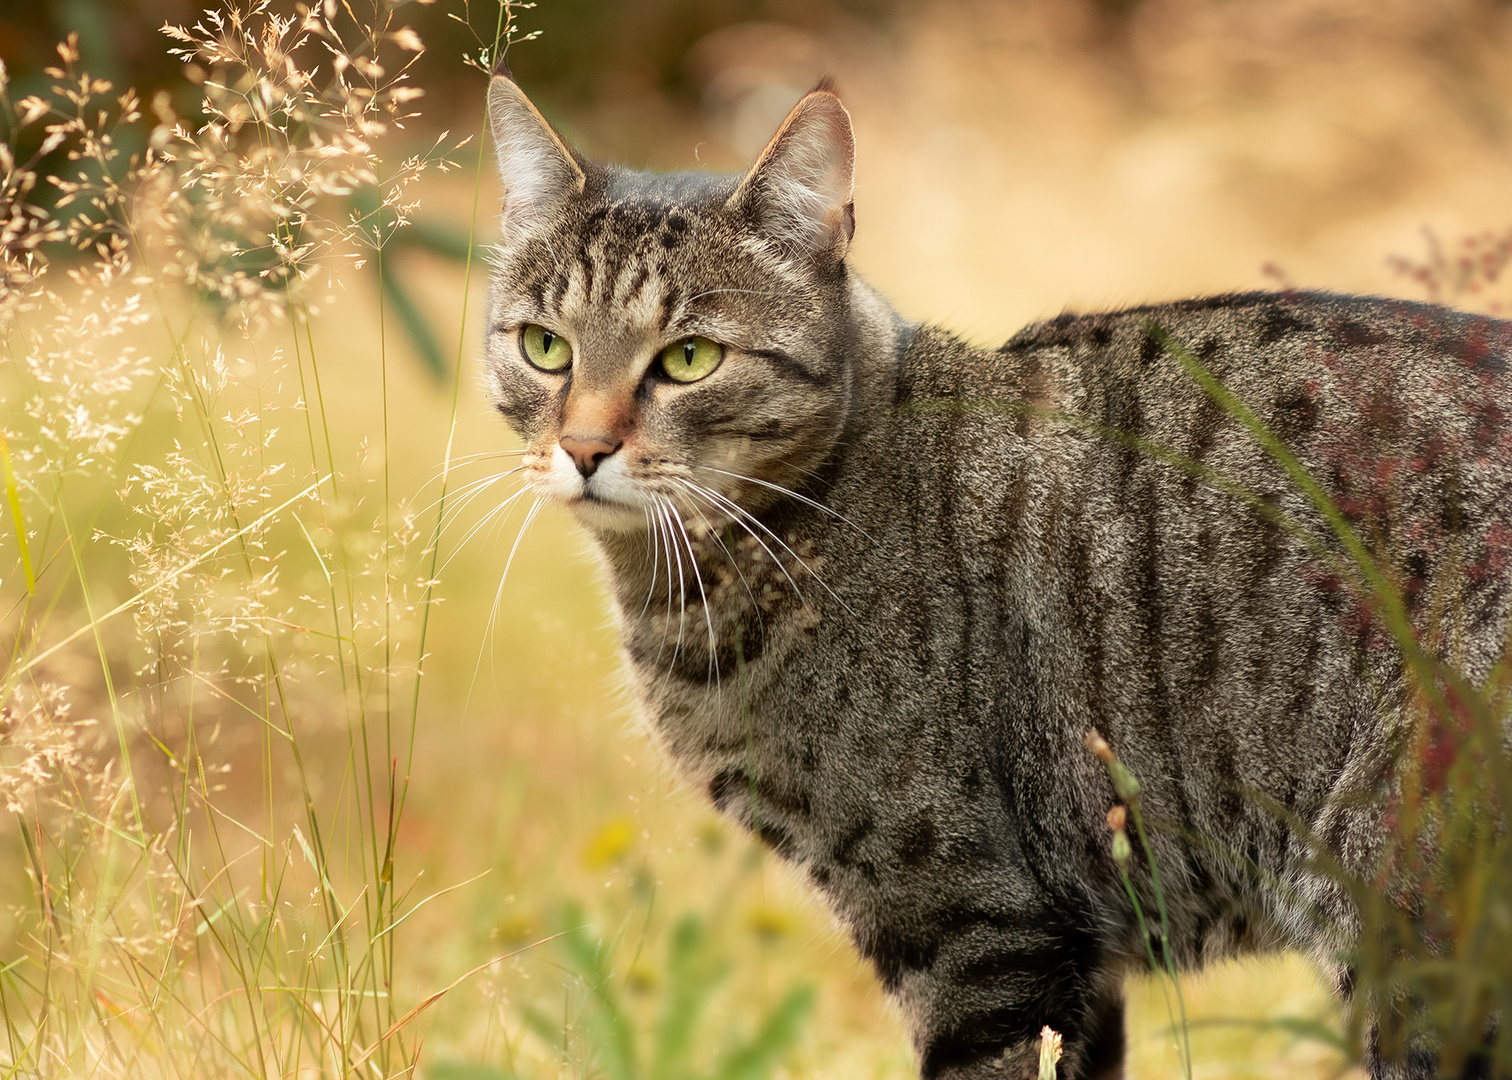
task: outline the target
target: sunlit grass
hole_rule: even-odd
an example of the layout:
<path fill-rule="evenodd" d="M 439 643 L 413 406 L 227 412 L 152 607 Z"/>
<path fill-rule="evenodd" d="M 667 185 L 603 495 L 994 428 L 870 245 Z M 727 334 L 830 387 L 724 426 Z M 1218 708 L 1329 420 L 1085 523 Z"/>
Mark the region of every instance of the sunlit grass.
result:
<path fill-rule="evenodd" d="M 592 1033 L 555 1047 L 538 1016 L 583 1017 L 585 966 L 547 938 L 579 926 L 603 942 L 637 1030 L 654 1030 L 678 927 L 690 912 L 707 919 L 709 954 L 731 970 L 710 993 L 699 1053 L 712 1062 L 803 984 L 816 987 L 811 1021 L 791 1039 L 790 1076 L 904 1078 L 912 1068 L 900 1026 L 850 947 L 800 881 L 714 821 L 631 726 L 592 560 L 570 521 L 548 510 L 536 520 L 500 584 L 524 509 L 467 537 L 509 486 L 458 509 L 461 486 L 500 466 L 484 457 L 513 445 L 482 404 L 473 369 L 481 272 L 423 256 L 414 284 L 458 371 L 441 392 L 411 359 L 360 260 L 377 257 L 339 219 L 263 217 L 267 159 L 220 142 L 199 163 L 219 186 L 189 208 L 183 249 L 124 224 L 134 208 L 108 194 L 96 251 L 73 279 L 26 261 L 27 224 L 10 233 L 3 301 L 6 511 L 0 515 L 0 609 L 8 661 L 0 733 L 0 1014 L 3 1075 L 324 1075 L 595 1075 Z M 1332 1076 L 1340 1055 L 1252 1021 L 1334 1016 L 1327 996 L 1299 960 L 1227 966 L 1185 983 L 1195 1076 Z M 405 183 L 391 221 L 422 207 L 463 208 L 486 234 L 492 197 L 484 143 L 475 137 L 452 174 Z M 1173 1076 L 1171 1022 L 1150 981 L 1131 984 L 1131 1076 Z M 352 182 L 394 182 L 408 158 L 340 144 L 373 172 Z M 257 276 L 309 257 L 315 240 L 329 277 Z M 83 88 L 119 116 L 121 88 Z M 708 900 L 711 879 L 727 888 L 717 922 Z M 317 203 L 341 207 L 341 176 Z"/>

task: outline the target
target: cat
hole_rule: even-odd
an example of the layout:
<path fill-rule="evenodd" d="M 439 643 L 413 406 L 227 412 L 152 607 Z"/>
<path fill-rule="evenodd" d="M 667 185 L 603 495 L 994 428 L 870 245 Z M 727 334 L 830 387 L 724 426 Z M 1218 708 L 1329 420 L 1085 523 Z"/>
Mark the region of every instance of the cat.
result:
<path fill-rule="evenodd" d="M 1315 840 L 1361 873 L 1377 864 L 1386 841 L 1379 796 L 1406 718 L 1401 657 L 1340 573 L 1325 519 L 1259 438 L 1197 381 L 1198 368 L 1221 380 L 1327 487 L 1379 551 L 1405 549 L 1418 611 L 1432 609 L 1462 671 L 1482 679 L 1502 655 L 1510 604 L 1502 527 L 1512 488 L 1501 418 L 1512 405 L 1505 369 L 1512 324 L 1415 303 L 1302 292 L 1227 295 L 1037 322 L 992 351 L 903 319 L 852 268 L 854 140 L 848 112 L 827 80 L 801 99 L 746 174 L 651 174 L 593 163 L 566 143 L 502 68 L 492 79 L 487 108 L 503 183 L 502 222 L 488 300 L 486 373 L 493 404 L 524 441 L 522 472 L 535 494 L 571 508 L 601 553 L 632 692 L 649 729 L 686 780 L 811 879 L 902 1011 L 924 1080 L 1034 1076 L 1042 1027 L 1063 1035 L 1062 1077 L 1120 1077 L 1126 1044 L 1121 980 L 1147 953 L 1111 852 L 1106 813 L 1118 801 L 1106 770 L 1083 746 L 1094 729 L 1142 782 L 1179 965 L 1288 946 L 1311 952 L 1345 994 L 1351 978 L 1339 951 L 1356 922 L 1340 883 L 1308 869 Z M 1387 1058 L 1367 1048 L 1372 1077 L 1427 1077 L 1437 1072 L 1430 1053 Z M 1450 574 L 1447 551 L 1479 551 L 1483 572 Z"/>

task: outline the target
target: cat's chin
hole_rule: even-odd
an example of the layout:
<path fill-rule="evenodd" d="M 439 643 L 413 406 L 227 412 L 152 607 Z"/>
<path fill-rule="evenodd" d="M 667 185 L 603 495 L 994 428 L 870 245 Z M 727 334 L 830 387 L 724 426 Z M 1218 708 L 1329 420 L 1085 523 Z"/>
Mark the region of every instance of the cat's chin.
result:
<path fill-rule="evenodd" d="M 602 533 L 644 532 L 647 528 L 647 514 L 642 508 L 586 495 L 567 502 L 567 506 L 580 523 L 592 531 Z"/>

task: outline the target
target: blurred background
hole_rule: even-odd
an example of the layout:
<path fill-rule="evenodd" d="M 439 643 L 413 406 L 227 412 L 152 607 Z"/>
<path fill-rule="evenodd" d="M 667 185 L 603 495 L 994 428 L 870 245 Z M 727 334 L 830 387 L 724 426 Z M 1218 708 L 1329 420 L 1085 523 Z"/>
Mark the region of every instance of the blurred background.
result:
<path fill-rule="evenodd" d="M 1512 5 L 1499 0 L 543 0 L 516 12 L 519 35 L 507 55 L 516 78 L 553 122 L 590 156 L 640 167 L 737 170 L 752 158 L 799 95 L 825 72 L 836 76 L 858 140 L 854 264 L 910 318 L 940 323 L 980 343 L 997 343 L 1035 318 L 1210 292 L 1291 286 L 1431 298 L 1497 311 L 1512 207 Z M 545 510 L 516 548 L 520 514 L 478 531 L 487 497 L 449 533 L 399 861 L 438 888 L 485 876 L 419 911 L 407 929 L 414 984 L 437 987 L 491 955 L 535 940 L 581 908 L 608 927 L 668 921 L 694 908 L 716 917 L 739 977 L 726 1017 L 765 1008 L 798 981 L 818 986 L 816 1011 L 787 1069 L 802 1076 L 907 1077 L 911 1065 L 900 1027 L 853 952 L 799 883 L 717 822 L 674 778 L 632 719 L 617 686 L 615 653 L 591 555 L 569 521 Z M 457 454 L 494 451 L 512 440 L 485 407 L 477 365 L 482 281 L 460 261 L 470 229 L 487 241 L 496 194 L 486 173 L 476 222 L 471 149 L 459 170 L 423 181 L 414 242 L 396 247 L 387 295 L 370 271 L 316 321 L 315 339 L 335 387 L 331 432 L 338 446 L 367 445 L 383 410 L 372 365 L 380 345 L 379 295 L 402 296 L 416 314 L 389 343 L 404 354 L 387 391 L 398 412 L 384 473 L 401 497 L 423 506 L 449 441 Z M 74 31 L 90 73 L 172 96 L 181 115 L 194 116 L 200 91 L 157 28 L 199 18 L 191 0 L 37 0 L 0 10 L 0 48 L 16 98 L 39 88 L 57 40 Z M 1327 998 L 1300 960 L 1284 958 L 1227 967 L 1188 983 L 1198 1076 L 1336 1076 L 1338 1051 L 1265 1020 L 1329 1018 Z M 458 987 L 431 1011 L 426 1058 L 435 1076 L 493 1078 L 525 1036 L 520 1002 L 561 1003 L 562 964 L 542 952 Z M 401 9 L 427 46 L 412 75 L 427 92 L 396 146 L 428 145 L 441 130 L 480 137 L 485 77 L 465 62 L 493 33 L 498 7 L 438 0 Z M 1132 983 L 1132 1076 L 1168 1076 L 1175 1058 L 1158 986 Z M 319 783 L 340 786 L 345 741 L 334 731 Z M 259 736 L 228 730 L 223 747 L 235 793 L 237 752 Z M 452 377 L 462 381 L 457 430 L 451 431 Z M 645 993 L 666 975 L 642 964 Z M 442 360 L 464 341 L 460 373 Z"/>
<path fill-rule="evenodd" d="M 551 119 L 594 156 L 640 166 L 735 169 L 758 149 L 792 101 L 825 71 L 837 77 L 859 135 L 857 264 L 916 318 L 935 319 L 990 340 L 1061 308 L 1115 305 L 1208 290 L 1294 284 L 1376 292 L 1405 288 L 1388 257 L 1427 258 L 1426 228 L 1451 246 L 1461 235 L 1505 226 L 1512 7 L 1501 0 L 588 0 L 542 0 L 518 13 L 519 31 L 540 36 L 511 48 L 511 69 Z M 54 57 L 53 42 L 75 31 L 90 71 L 145 92 L 167 88 L 184 114 L 193 116 L 197 93 L 156 28 L 197 18 L 195 0 L 46 0 L 7 5 L 0 17 L 0 49 L 21 92 Z M 443 0 L 399 8 L 428 45 L 412 76 L 427 92 L 415 140 L 431 129 L 476 130 L 481 83 L 460 59 L 493 34 L 496 6 Z"/>

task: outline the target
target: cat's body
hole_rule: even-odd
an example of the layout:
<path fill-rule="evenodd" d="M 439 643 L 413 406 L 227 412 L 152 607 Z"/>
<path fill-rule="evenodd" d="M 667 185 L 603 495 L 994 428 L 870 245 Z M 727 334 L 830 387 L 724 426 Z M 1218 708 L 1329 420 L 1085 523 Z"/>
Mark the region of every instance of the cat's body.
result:
<path fill-rule="evenodd" d="M 1267 450 L 1193 380 L 1192 359 L 1214 373 L 1370 524 L 1382 460 L 1396 463 L 1396 548 L 1417 574 L 1416 610 L 1434 607 L 1441 648 L 1476 678 L 1499 657 L 1508 624 L 1505 574 L 1466 575 L 1456 552 L 1481 551 L 1512 496 L 1512 467 L 1484 445 L 1486 413 L 1512 403 L 1503 375 L 1512 326 L 1420 305 L 1309 294 L 1232 296 L 1038 324 L 991 352 L 903 322 L 843 262 L 850 231 L 848 122 L 827 88 L 806 97 L 747 178 L 652 178 L 591 166 L 559 143 L 508 79 L 496 78 L 490 105 L 506 182 L 505 236 L 491 303 L 490 365 L 500 409 L 525 436 L 533 484 L 578 509 L 603 550 L 633 687 L 647 721 L 688 779 L 812 878 L 903 1009 L 927 1078 L 1031 1075 L 1043 1024 L 1066 1037 L 1062 1076 L 1118 1076 L 1123 1054 L 1121 976 L 1147 954 L 1111 854 L 1105 812 L 1116 801 L 1105 770 L 1082 746 L 1095 727 L 1142 780 L 1179 963 L 1292 944 L 1331 964 L 1352 923 L 1342 891 L 1303 869 L 1310 851 L 1285 808 L 1355 869 L 1371 868 L 1384 840 L 1377 797 L 1403 721 L 1400 659 L 1340 582 L 1327 525 Z"/>

